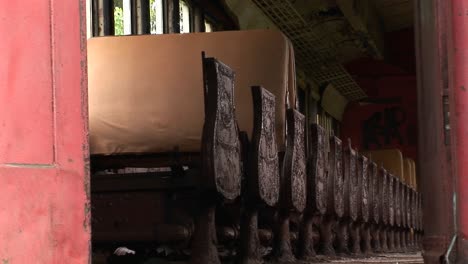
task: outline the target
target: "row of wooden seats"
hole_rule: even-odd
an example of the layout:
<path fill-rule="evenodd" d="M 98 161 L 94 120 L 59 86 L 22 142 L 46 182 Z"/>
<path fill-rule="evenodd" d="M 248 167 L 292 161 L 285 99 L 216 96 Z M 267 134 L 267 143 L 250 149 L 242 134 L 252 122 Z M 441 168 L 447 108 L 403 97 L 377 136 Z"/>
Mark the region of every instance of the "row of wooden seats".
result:
<path fill-rule="evenodd" d="M 376 252 L 401 252 L 419 249 L 419 236 L 422 232 L 421 197 L 413 188 L 385 168 L 378 165 L 353 149 L 350 139 L 345 145 L 335 136 L 328 138 L 323 128 L 316 124 L 312 125 L 309 136 L 310 148 L 306 148 L 305 117 L 293 108 L 286 111 L 288 133 L 284 158 L 279 158 L 274 135 L 274 122 L 275 96 L 262 87 L 253 87 L 254 117 L 254 127 L 251 143 L 245 135 L 241 145 L 246 151 L 242 158 L 243 176 L 239 176 L 234 156 L 220 156 L 211 151 L 214 145 L 207 144 L 216 137 L 210 129 L 217 126 L 209 126 L 212 118 L 210 114 L 218 111 L 209 111 L 205 121 L 202 145 L 211 147 L 202 149 L 203 162 L 206 166 L 202 173 L 211 180 L 211 186 L 205 189 L 211 198 L 205 199 L 206 209 L 199 217 L 192 245 L 192 263 L 219 263 L 213 243 L 209 238 L 215 236 L 216 230 L 214 226 L 215 198 L 218 194 L 227 199 L 233 199 L 238 194 L 242 195 L 243 219 L 240 229 L 241 236 L 238 260 L 243 263 L 261 261 L 262 257 L 258 252 L 259 245 L 258 214 L 265 206 L 273 208 L 276 212 L 275 224 L 272 229 L 274 238 L 273 251 L 270 257 L 273 261 L 289 263 L 298 258 L 309 261 L 315 259 L 317 250 L 324 255 L 332 256 L 337 253 L 361 255 Z M 302 214 L 298 239 L 297 248 L 293 248 L 290 217 L 293 212 Z M 245 179 L 244 188 L 236 188 L 239 177 Z M 222 83 L 211 83 L 217 89 L 222 89 Z M 314 226 L 320 230 L 319 235 L 314 235 Z M 226 167 L 216 167 L 216 160 Z M 225 123 L 226 119 L 217 122 Z M 208 91 L 215 89 L 209 87 Z M 223 78 L 211 78 L 215 80 Z"/>
<path fill-rule="evenodd" d="M 113 39 L 96 40 L 90 47 L 95 54 L 90 74 L 90 117 L 92 154 L 107 155 L 152 152 L 172 152 L 175 145 L 179 145 L 179 151 L 200 153 L 201 163 L 197 184 L 199 192 L 199 211 L 195 216 L 195 232 L 189 235 L 192 263 L 220 263 L 215 243 L 217 230 L 215 223 L 216 208 L 225 200 L 235 200 L 240 196 L 243 217 L 238 258 L 243 262 L 260 260 L 258 222 L 264 220 L 257 214 L 267 208 L 275 211 L 275 225 L 270 227 L 274 240 L 272 258 L 279 261 L 291 261 L 296 258 L 311 259 L 318 252 L 325 255 L 380 252 L 408 249 L 402 243 L 416 248 L 413 234 L 421 234 L 421 198 L 417 192 L 353 149 L 350 143 L 345 145 L 336 137 L 328 138 L 321 126 L 313 125 L 309 135 L 310 148 L 306 148 L 305 117 L 297 111 L 287 107 L 289 99 L 294 102 L 294 83 L 284 76 L 291 76 L 291 50 L 285 37 L 263 32 L 265 39 L 279 43 L 282 65 L 273 63 L 278 74 L 268 74 L 272 69 L 255 76 L 244 69 L 256 64 L 261 71 L 265 65 L 255 60 L 242 64 L 246 82 L 259 75 L 264 81 L 282 75 L 281 79 L 272 82 L 271 92 L 259 86 L 252 88 L 254 100 L 247 102 L 244 83 L 234 89 L 234 74 L 230 67 L 212 58 L 204 59 L 202 72 L 176 78 L 171 71 L 154 76 L 124 64 L 118 67 L 118 55 L 107 49 L 113 45 L 120 47 L 120 55 L 129 57 L 124 60 L 135 66 L 133 55 L 137 55 L 149 67 L 156 62 L 161 64 L 158 70 L 164 70 L 164 66 L 180 68 L 182 60 L 172 63 L 162 63 L 165 49 L 152 53 L 141 53 L 138 47 L 159 48 L 153 37 L 135 37 L 120 41 Z M 194 45 L 219 45 L 219 39 L 228 47 L 235 39 L 228 33 L 218 34 L 208 43 L 202 35 L 195 35 Z M 300 215 L 297 249 L 293 249 L 290 229 L 292 212 Z M 163 47 L 179 43 L 178 38 L 190 38 L 190 36 L 168 36 L 157 42 Z M 170 86 L 154 89 L 151 85 L 159 79 L 166 80 Z M 195 51 L 196 47 L 184 45 L 178 52 Z M 239 39 L 252 37 L 247 33 L 231 33 Z M 246 48 L 251 53 L 255 51 L 262 52 L 263 44 L 254 49 Z M 227 56 L 237 63 L 239 54 L 231 54 Z M 105 54 L 106 58 L 98 61 L 96 56 Z M 250 137 L 238 129 L 245 131 L 253 131 Z M 172 104 L 181 100 L 186 103 L 182 105 Z M 239 94 L 243 94 L 240 100 L 233 100 Z M 108 72 L 113 67 L 119 74 Z M 204 87 L 200 92 L 192 86 Z M 141 45 L 130 48 L 136 41 Z M 186 81 L 181 85 L 175 85 L 181 80 Z M 211 46 L 214 51 L 219 46 Z"/>
<path fill-rule="evenodd" d="M 416 165 L 414 160 L 409 158 L 404 158 L 400 150 L 398 149 L 384 149 L 380 150 L 364 151 L 361 153 L 371 159 L 378 164 L 381 165 L 387 169 L 387 171 L 398 177 L 402 181 L 406 184 L 413 188 L 417 190 L 418 188 L 417 184 L 416 169 Z"/>
<path fill-rule="evenodd" d="M 230 68 L 215 59 L 209 58 L 203 60 L 206 83 L 205 103 L 206 107 L 201 156 L 202 164 L 199 185 L 199 212 L 196 216 L 195 231 L 191 238 L 191 263 L 220 263 L 215 243 L 218 229 L 215 224 L 216 209 L 222 200 L 233 200 L 240 195 L 243 219 L 240 229 L 240 240 L 238 258 L 241 262 L 261 261 L 262 257 L 259 252 L 259 212 L 266 208 L 274 209 L 277 216 L 271 229 L 274 238 L 272 259 L 281 262 L 290 262 L 298 258 L 311 261 L 317 256 L 316 251 L 323 255 L 332 256 L 339 254 L 370 254 L 374 252 L 393 252 L 417 249 L 417 235 L 421 233 L 420 196 L 415 190 L 353 148 L 350 141 L 346 144 L 333 135 L 330 139 L 318 124 L 311 125 L 309 137 L 310 147 L 306 148 L 305 117 L 296 110 L 288 109 L 286 116 L 288 134 L 284 156 L 280 159 L 275 134 L 275 96 L 262 87 L 253 87 L 254 122 L 252 140 L 237 130 L 233 103 L 234 77 Z M 293 212 L 302 214 L 296 248 L 292 242 L 290 217 Z"/>

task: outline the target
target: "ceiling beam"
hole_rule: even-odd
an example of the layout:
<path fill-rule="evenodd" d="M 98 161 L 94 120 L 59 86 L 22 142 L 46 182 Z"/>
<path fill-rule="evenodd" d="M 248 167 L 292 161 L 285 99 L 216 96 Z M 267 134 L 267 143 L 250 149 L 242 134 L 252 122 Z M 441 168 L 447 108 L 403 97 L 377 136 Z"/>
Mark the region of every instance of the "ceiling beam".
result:
<path fill-rule="evenodd" d="M 384 49 L 384 27 L 380 17 L 375 6 L 375 1 L 371 0 L 336 0 L 336 3 L 351 26 L 357 33 L 362 46 L 367 49 L 368 54 L 375 59 L 383 59 Z"/>

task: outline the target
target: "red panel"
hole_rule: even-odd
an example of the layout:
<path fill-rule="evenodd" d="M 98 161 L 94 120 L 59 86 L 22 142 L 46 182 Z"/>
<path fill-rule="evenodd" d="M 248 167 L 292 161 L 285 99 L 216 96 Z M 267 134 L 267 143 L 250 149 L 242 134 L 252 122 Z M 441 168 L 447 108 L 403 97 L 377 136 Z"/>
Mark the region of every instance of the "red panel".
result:
<path fill-rule="evenodd" d="M 0 163 L 53 164 L 54 134 L 53 109 L 52 100 L 53 90 L 51 44 L 51 35 L 50 2 L 41 0 L 32 1 L 11 1 L 0 4 L 0 31 L 2 35 L 2 40 L 0 44 L 0 58 L 4 61 L 0 65 L 0 89 L 0 104 L 2 108 L 0 115 L 1 132 L 0 137 Z M 17 122 L 18 118 L 25 122 Z"/>
<path fill-rule="evenodd" d="M 2 107 L 0 114 L 0 205 L 0 263 L 90 264 L 89 185 L 89 156 L 87 136 L 86 49 L 85 0 L 18 0 L 16 1 L 0 1 L 0 31 L 2 38 L 0 45 L 0 103 Z"/>
<path fill-rule="evenodd" d="M 468 70 L 468 5 L 467 1 L 454 0 L 452 7 L 453 43 L 453 79 L 452 88 L 453 96 L 455 100 L 454 109 L 454 117 L 453 121 L 455 130 L 456 140 L 456 151 L 457 167 L 456 165 L 458 190 L 459 230 L 458 251 L 459 249 L 458 263 L 464 263 L 468 262 L 468 150 Z"/>
<path fill-rule="evenodd" d="M 393 100 L 393 102 L 385 103 L 379 103 L 375 102 L 367 104 L 350 104 L 347 108 L 344 115 L 341 129 L 343 138 L 351 138 L 354 146 L 359 150 L 372 149 L 397 148 L 401 150 L 404 156 L 417 160 L 417 109 L 416 86 L 416 80 L 415 76 L 388 76 L 390 77 L 370 78 L 358 78 L 357 80 L 360 86 L 369 91 L 372 91 L 372 98 L 378 100 L 380 99 Z M 389 141 L 387 143 L 385 136 L 391 130 Z"/>

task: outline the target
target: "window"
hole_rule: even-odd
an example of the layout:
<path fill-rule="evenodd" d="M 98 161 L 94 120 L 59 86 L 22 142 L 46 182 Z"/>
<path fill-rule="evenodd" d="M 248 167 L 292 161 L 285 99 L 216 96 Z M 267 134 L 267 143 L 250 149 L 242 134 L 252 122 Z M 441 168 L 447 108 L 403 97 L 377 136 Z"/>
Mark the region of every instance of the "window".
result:
<path fill-rule="evenodd" d="M 150 33 L 153 34 L 163 34 L 164 23 L 163 8 L 163 1 L 161 0 L 150 0 L 150 7 L 149 5 L 150 11 Z"/>
<path fill-rule="evenodd" d="M 190 8 L 188 4 L 185 0 L 181 0 L 179 1 L 180 21 L 180 33 L 190 33 L 191 29 L 190 16 Z"/>
<path fill-rule="evenodd" d="M 215 12 L 216 16 L 212 17 L 204 11 L 214 4 L 212 1 L 201 2 L 193 0 L 86 0 L 86 7 L 89 12 L 87 13 L 88 37 L 99 36 L 145 34 L 183 33 L 198 32 L 202 31 L 209 32 L 215 31 L 224 25 L 217 23 L 219 14 Z"/>
<path fill-rule="evenodd" d="M 213 29 L 213 25 L 209 22 L 206 20 L 204 21 L 205 27 L 205 32 L 211 32 L 215 31 Z"/>
<path fill-rule="evenodd" d="M 114 0 L 114 34 L 117 35 L 128 35 L 132 34 L 131 11 L 131 0 Z"/>

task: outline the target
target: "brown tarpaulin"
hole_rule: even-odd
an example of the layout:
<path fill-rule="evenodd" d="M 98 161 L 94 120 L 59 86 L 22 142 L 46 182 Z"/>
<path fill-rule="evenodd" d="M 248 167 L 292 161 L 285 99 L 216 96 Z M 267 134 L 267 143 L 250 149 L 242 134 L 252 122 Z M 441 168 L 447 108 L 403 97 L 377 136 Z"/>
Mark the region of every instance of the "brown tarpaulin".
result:
<path fill-rule="evenodd" d="M 180 152 L 200 152 L 204 110 L 201 51 L 205 51 L 207 57 L 216 57 L 236 71 L 235 86 L 236 114 L 240 129 L 251 135 L 253 124 L 253 111 L 251 89 L 251 85 L 261 85 L 275 94 L 277 102 L 276 114 L 278 146 L 280 150 L 284 149 L 286 103 L 293 105 L 295 101 L 295 71 L 293 49 L 289 40 L 279 32 L 266 30 L 235 31 L 207 33 L 107 37 L 93 38 L 88 41 L 90 147 L 92 154 L 156 153 L 171 152 L 177 147 Z"/>

